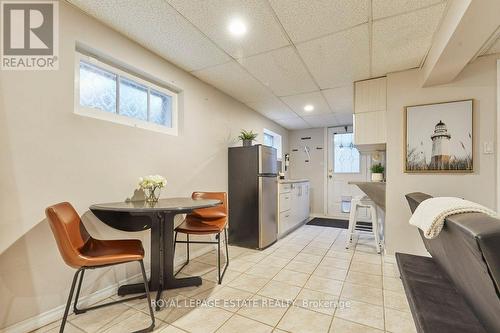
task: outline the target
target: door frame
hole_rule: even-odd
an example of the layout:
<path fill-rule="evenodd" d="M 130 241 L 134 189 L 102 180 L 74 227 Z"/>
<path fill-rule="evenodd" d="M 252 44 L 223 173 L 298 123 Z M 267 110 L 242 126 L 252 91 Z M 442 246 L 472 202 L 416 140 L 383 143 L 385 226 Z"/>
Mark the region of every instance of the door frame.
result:
<path fill-rule="evenodd" d="M 329 212 L 328 205 L 331 194 L 329 190 L 329 182 L 330 184 L 329 175 L 329 170 L 332 169 L 333 171 L 333 165 L 331 165 L 333 162 L 333 151 L 334 153 L 333 140 L 329 140 L 330 131 L 334 129 L 344 129 L 345 133 L 353 133 L 353 125 L 345 125 L 343 126 L 334 126 L 325 128 L 325 147 L 327 148 L 325 152 L 325 173 L 324 177 L 325 181 L 324 191 L 324 216 L 332 218 L 344 218 L 347 216 L 334 215 L 330 215 Z M 359 166 L 362 168 L 364 163 L 360 160 L 361 165 Z M 368 159 L 365 163 L 369 163 Z M 360 157 L 363 158 L 362 153 Z"/>

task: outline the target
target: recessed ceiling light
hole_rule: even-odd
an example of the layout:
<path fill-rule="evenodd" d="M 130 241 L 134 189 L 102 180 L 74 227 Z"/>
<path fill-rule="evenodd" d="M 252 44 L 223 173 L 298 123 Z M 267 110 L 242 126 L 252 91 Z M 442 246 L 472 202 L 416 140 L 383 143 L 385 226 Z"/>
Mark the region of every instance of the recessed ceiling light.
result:
<path fill-rule="evenodd" d="M 314 110 L 314 106 L 310 104 L 304 106 L 304 110 L 307 112 L 310 112 Z"/>
<path fill-rule="evenodd" d="M 246 34 L 247 30 L 247 28 L 245 24 L 241 19 L 237 18 L 231 20 L 228 26 L 229 31 L 233 36 L 240 37 Z"/>

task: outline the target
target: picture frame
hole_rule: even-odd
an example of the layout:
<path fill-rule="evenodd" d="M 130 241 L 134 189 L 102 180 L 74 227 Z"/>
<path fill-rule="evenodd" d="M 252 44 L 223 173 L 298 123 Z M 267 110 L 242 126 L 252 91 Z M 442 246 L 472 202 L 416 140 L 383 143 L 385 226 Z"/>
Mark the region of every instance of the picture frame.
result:
<path fill-rule="evenodd" d="M 405 106 L 404 111 L 404 144 L 403 167 L 405 173 L 470 173 L 474 172 L 473 164 L 474 152 L 473 115 L 474 103 L 473 99 Z"/>

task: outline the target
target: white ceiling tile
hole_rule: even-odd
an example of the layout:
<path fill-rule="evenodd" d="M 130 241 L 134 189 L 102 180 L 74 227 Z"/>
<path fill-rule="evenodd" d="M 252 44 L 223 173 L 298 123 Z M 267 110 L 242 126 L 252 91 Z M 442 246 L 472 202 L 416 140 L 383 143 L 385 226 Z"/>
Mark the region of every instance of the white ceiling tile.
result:
<path fill-rule="evenodd" d="M 327 113 L 332 113 L 323 95 L 319 92 L 310 93 L 288 96 L 281 98 L 293 111 L 299 115 L 303 115 L 308 116 Z M 309 104 L 314 106 L 314 110 L 308 112 L 304 110 L 304 107 Z"/>
<path fill-rule="evenodd" d="M 352 125 L 353 123 L 353 114 L 351 113 L 345 113 L 341 112 L 343 113 L 335 113 L 335 116 L 338 122 L 337 126 L 338 125 Z"/>
<path fill-rule="evenodd" d="M 299 52 L 310 71 L 322 89 L 338 87 L 350 84 L 354 81 L 368 78 L 370 75 L 369 42 L 368 23 L 360 26 L 318 39 L 303 43 L 297 45 Z"/>
<path fill-rule="evenodd" d="M 244 103 L 248 103 L 260 101 L 264 98 L 269 98 L 271 95 L 270 91 L 249 74 L 235 61 L 232 61 L 227 63 L 193 72 L 192 74 Z"/>
<path fill-rule="evenodd" d="M 498 38 L 494 44 L 489 48 L 485 54 L 491 54 L 500 53 L 500 38 Z"/>
<path fill-rule="evenodd" d="M 324 90 L 322 92 L 326 99 L 330 107 L 333 112 L 353 112 L 353 89 L 354 91 L 353 85 L 347 85 L 347 86 L 336 88 Z"/>
<path fill-rule="evenodd" d="M 291 39 L 295 42 L 299 42 L 319 37 L 367 22 L 369 17 L 368 0 L 317 0 L 313 1 L 309 0 L 270 0 L 270 3 Z"/>
<path fill-rule="evenodd" d="M 301 117 L 296 116 L 294 117 L 288 118 L 275 120 L 277 123 L 286 128 L 290 130 L 303 129 L 310 128 L 311 126 L 305 122 Z"/>
<path fill-rule="evenodd" d="M 201 1 L 167 0 L 173 6 L 185 17 L 201 30 L 212 40 L 228 53 L 235 58 L 239 58 L 252 55 L 285 46 L 289 44 L 273 14 L 271 9 L 266 1 L 258 0 L 207 0 Z M 241 37 L 235 37 L 229 33 L 228 26 L 230 22 L 235 19 L 241 20 L 247 26 L 247 33 Z"/>
<path fill-rule="evenodd" d="M 339 125 L 338 121 L 336 117 L 333 113 L 328 114 L 319 115 L 311 116 L 304 116 L 303 118 L 311 127 L 316 128 L 325 127 L 329 127 Z"/>
<path fill-rule="evenodd" d="M 262 98 L 261 100 L 251 103 L 247 103 L 248 106 L 262 114 L 267 117 L 274 120 L 278 119 L 291 118 L 297 116 L 289 107 L 278 98 L 274 97 L 267 98 Z"/>
<path fill-rule="evenodd" d="M 372 7 L 373 19 L 377 19 L 385 17 L 392 16 L 400 14 L 405 13 L 439 3 L 444 1 L 442 0 L 373 0 Z"/>
<path fill-rule="evenodd" d="M 437 5 L 413 12 L 373 22 L 373 45 L 372 74 L 375 76 L 384 75 L 390 72 L 409 69 L 420 65 L 427 52 L 431 45 L 434 32 L 437 28 L 445 7 L 445 2 Z"/>
<path fill-rule="evenodd" d="M 150 0 L 146 1 L 128 0 L 110 0 L 104 1 L 82 0 L 67 0 L 92 16 L 103 22 L 144 46 L 184 69 L 190 71 L 227 62 L 230 58 L 194 27 L 163 0 Z"/>
<path fill-rule="evenodd" d="M 313 91 L 318 89 L 310 75 L 294 49 L 290 46 L 259 55 L 241 59 L 239 61 L 247 70 L 259 80 L 266 85 L 278 96 L 283 96 L 296 94 Z"/>

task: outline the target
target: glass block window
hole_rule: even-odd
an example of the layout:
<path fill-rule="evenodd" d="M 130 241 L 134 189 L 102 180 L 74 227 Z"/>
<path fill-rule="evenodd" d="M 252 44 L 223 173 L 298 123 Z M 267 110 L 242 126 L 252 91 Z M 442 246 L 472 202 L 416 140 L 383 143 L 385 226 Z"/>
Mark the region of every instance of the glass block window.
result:
<path fill-rule="evenodd" d="M 334 134 L 334 173 L 360 173 L 360 154 L 358 150 L 354 147 L 353 140 L 353 133 L 341 133 L 337 134 Z"/>
<path fill-rule="evenodd" d="M 116 89 L 117 75 L 83 62 L 80 62 L 80 105 L 87 107 L 100 109 L 107 112 L 116 113 Z"/>
<path fill-rule="evenodd" d="M 157 91 L 152 90 L 150 93 L 150 121 L 154 122 L 154 123 L 168 127 L 172 127 L 172 120 L 169 116 L 169 111 L 172 107 L 172 97 Z"/>
<path fill-rule="evenodd" d="M 133 81 L 128 79 L 120 78 L 119 110 L 119 114 L 129 117 L 142 120 L 148 120 L 148 88 Z"/>
<path fill-rule="evenodd" d="M 93 58 L 81 54 L 78 58 L 78 85 L 77 93 L 79 106 L 75 112 L 79 114 L 141 128 L 145 128 L 177 135 L 177 94 L 142 78 L 129 73 Z"/>

